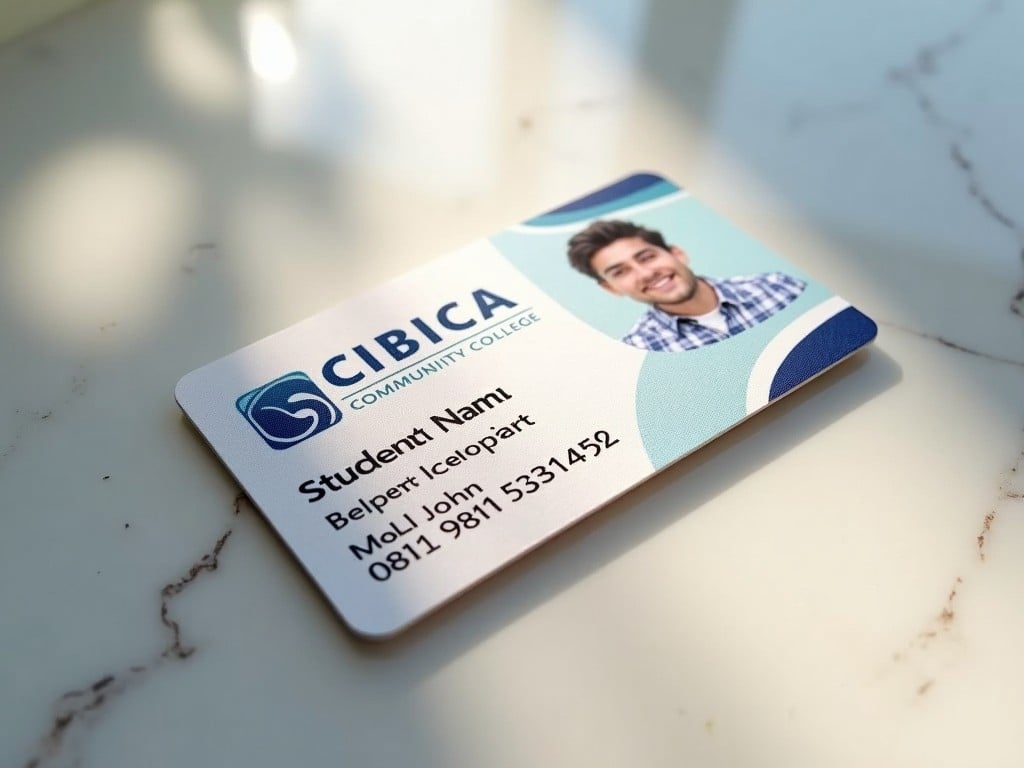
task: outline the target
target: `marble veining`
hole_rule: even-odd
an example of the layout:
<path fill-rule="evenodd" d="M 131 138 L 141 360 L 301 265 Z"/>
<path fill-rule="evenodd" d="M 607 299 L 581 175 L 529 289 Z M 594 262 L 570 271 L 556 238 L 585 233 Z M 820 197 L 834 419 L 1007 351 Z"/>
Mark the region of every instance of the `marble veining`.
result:
<path fill-rule="evenodd" d="M 997 23 L 1004 6 L 1003 0 L 988 0 L 962 25 L 939 39 L 920 46 L 907 62 L 889 68 L 880 89 L 893 85 L 908 92 L 928 124 L 940 132 L 948 144 L 949 157 L 962 176 L 968 193 L 988 218 L 1013 235 L 1021 263 L 1024 269 L 1024 228 L 986 188 L 967 147 L 971 134 L 969 126 L 946 113 L 938 103 L 938 98 L 929 92 L 929 84 L 940 74 L 943 62 L 971 42 L 972 37 L 987 24 Z M 815 123 L 863 115 L 878 103 L 878 95 L 821 106 L 813 109 L 798 107 L 791 112 L 790 130 L 795 132 Z M 1024 318 L 1024 279 L 1010 301 L 1010 311 Z"/>
<path fill-rule="evenodd" d="M 1024 450 L 1022 450 L 1013 465 L 1003 473 L 994 507 L 984 516 L 980 531 L 976 539 L 978 548 L 978 557 L 981 562 L 986 561 L 986 545 L 998 516 L 1012 508 L 1016 514 L 1024 514 L 1024 467 Z"/>
<path fill-rule="evenodd" d="M 86 393 L 88 383 L 89 367 L 86 361 L 78 364 L 71 378 L 67 397 L 59 402 L 40 407 L 19 407 L 14 409 L 14 425 L 11 436 L 7 440 L 6 444 L 0 451 L 0 469 L 5 461 L 18 447 L 29 431 L 51 421 L 60 412 Z"/>
<path fill-rule="evenodd" d="M 998 363 L 1020 367 L 1024 367 L 1024 360 L 1005 357 L 980 350 L 955 342 L 939 335 L 911 329 L 891 321 L 879 321 L 879 325 L 924 339 L 933 341 L 945 347 L 983 359 Z"/>
<path fill-rule="evenodd" d="M 987 557 L 986 549 L 998 518 L 1004 514 L 1024 515 L 1024 450 L 1022 450 L 1012 465 L 1002 473 L 1000 482 L 992 508 L 984 514 L 976 538 L 977 558 L 974 568 L 984 567 Z M 950 640 L 957 621 L 964 586 L 976 572 L 969 575 L 958 574 L 954 577 L 940 608 L 906 647 L 893 653 L 892 658 L 894 663 L 901 664 L 913 659 L 915 654 L 929 651 L 934 643 L 943 640 Z M 934 676 L 930 676 L 916 688 L 917 695 L 923 696 L 930 692 L 938 679 Z"/>
<path fill-rule="evenodd" d="M 790 109 L 789 131 L 797 132 L 820 123 L 859 116 L 879 106 L 881 94 L 892 84 L 905 85 L 913 94 L 921 111 L 934 126 L 953 131 L 958 136 L 970 135 L 967 127 L 956 122 L 942 113 L 924 88 L 922 81 L 939 74 L 941 60 L 957 51 L 970 41 L 971 36 L 1003 10 L 1003 0 L 986 0 L 963 24 L 944 35 L 938 40 L 920 45 L 904 63 L 889 66 L 872 93 L 859 98 L 814 105 L 799 104 Z"/>
<path fill-rule="evenodd" d="M 962 28 L 952 32 L 943 40 L 921 47 L 910 64 L 890 70 L 889 77 L 891 81 L 904 87 L 911 93 L 918 107 L 929 123 L 942 132 L 949 144 L 949 156 L 964 179 L 968 193 L 977 203 L 988 218 L 1010 232 L 1015 238 L 1022 268 L 1024 268 L 1024 228 L 987 192 L 975 165 L 969 157 L 966 142 L 970 136 L 970 129 L 945 114 L 925 87 L 925 82 L 939 73 L 941 60 L 956 53 L 969 39 L 972 33 L 982 24 L 994 22 L 1004 4 L 998 0 L 983 5 L 978 15 Z M 1014 314 L 1024 317 L 1024 281 L 1011 299 L 1010 308 Z"/>
<path fill-rule="evenodd" d="M 190 658 L 198 649 L 184 640 L 181 625 L 171 612 L 172 602 L 206 574 L 216 571 L 220 567 L 219 557 L 233 532 L 233 526 L 229 525 L 218 537 L 208 552 L 190 565 L 181 577 L 163 586 L 160 592 L 159 619 L 170 635 L 166 645 L 146 662 L 132 665 L 119 672 L 105 674 L 95 681 L 83 687 L 76 687 L 62 694 L 53 706 L 54 716 L 48 732 L 40 741 L 36 751 L 24 764 L 24 768 L 52 768 L 81 764 L 82 734 L 97 724 L 110 705 L 125 693 L 143 683 L 147 678 L 170 662 L 181 662 Z M 242 492 L 234 498 L 232 517 L 237 517 L 245 506 L 251 508 L 247 498 Z"/>
<path fill-rule="evenodd" d="M 208 241 L 195 243 L 189 247 L 186 257 L 181 266 L 182 271 L 188 274 L 195 273 L 203 261 L 219 257 L 216 242 Z"/>
<path fill-rule="evenodd" d="M 889 68 L 886 82 L 905 89 L 911 96 L 927 124 L 941 133 L 948 143 L 949 156 L 963 178 L 969 195 L 990 220 L 1013 235 L 1024 268 L 1024 229 L 986 189 L 979 172 L 969 157 L 966 145 L 971 135 L 970 127 L 944 112 L 928 89 L 929 82 L 940 73 L 942 63 L 970 42 L 973 35 L 986 24 L 996 23 L 1004 5 L 1001 0 L 991 0 L 982 4 L 964 24 L 937 40 L 920 46 L 907 63 Z M 1024 459 L 1023 450 L 997 490 L 996 506 L 985 514 L 976 540 L 979 560 L 985 562 L 985 547 L 998 513 L 1007 503 L 1020 502 L 1022 496 L 1011 481 L 1018 478 Z M 794 131 L 802 129 L 813 123 L 862 115 L 876 103 L 876 99 L 866 98 L 829 105 L 809 112 L 795 110 L 789 128 Z M 923 649 L 938 635 L 949 631 L 956 616 L 955 605 L 964 578 L 958 575 L 948 592 L 945 602 L 929 625 L 919 633 L 912 646 Z M 1024 360 L 988 353 L 941 336 L 909 328 L 883 319 L 880 325 L 936 342 L 948 348 L 994 362 L 1024 368 Z M 1013 314 L 1024 318 L 1024 281 L 1009 302 Z M 930 690 L 935 680 L 929 680 L 917 690 L 922 695 Z M 1024 514 L 1024 503 L 1014 505 L 1015 514 Z M 895 660 L 902 660 L 902 651 L 893 655 Z"/>
<path fill-rule="evenodd" d="M 993 0 L 983 3 L 960 25 L 933 41 L 920 45 L 904 63 L 888 67 L 883 78 L 872 93 L 813 106 L 798 105 L 790 110 L 787 128 L 792 135 L 810 129 L 823 130 L 834 124 L 854 119 L 867 119 L 881 108 L 883 95 L 889 89 L 895 88 L 908 95 L 928 127 L 939 135 L 947 146 L 947 157 L 957 171 L 972 202 L 984 215 L 987 221 L 1012 236 L 1016 252 L 1024 268 L 1024 227 L 1010 210 L 1006 201 L 1000 201 L 987 187 L 970 150 L 972 135 L 970 120 L 950 113 L 943 106 L 938 80 L 945 65 L 974 40 L 976 34 L 988 25 L 997 24 L 1006 5 L 1000 0 Z M 911 641 L 891 654 L 894 665 L 911 665 L 911 685 L 917 698 L 926 697 L 941 685 L 941 670 L 948 661 L 924 660 L 919 657 L 932 651 L 937 642 L 953 643 L 954 653 L 961 657 L 966 652 L 955 632 L 966 587 L 975 581 L 977 569 L 986 567 L 991 539 L 996 534 L 1000 517 L 1007 514 L 1024 515 L 1024 450 L 1020 450 L 1010 468 L 1001 473 L 992 508 L 982 515 L 974 542 L 977 558 L 972 570 L 954 574 L 939 607 Z M 970 344 L 887 320 L 879 320 L 879 326 L 933 342 L 983 361 L 1024 369 L 1024 358 L 987 352 Z M 1024 318 L 1024 283 L 1024 279 L 1008 301 L 1011 314 Z"/>
<path fill-rule="evenodd" d="M 981 5 L 973 18 L 941 39 L 922 46 L 916 52 L 909 63 L 890 69 L 888 76 L 890 81 L 906 89 L 911 94 L 925 120 L 944 136 L 949 145 L 949 156 L 963 177 L 968 193 L 990 220 L 1014 236 L 1023 269 L 1024 265 L 1024 228 L 987 192 L 975 165 L 968 157 L 966 145 L 971 133 L 969 126 L 946 114 L 926 87 L 928 81 L 939 73 L 944 59 L 955 55 L 982 25 L 998 22 L 998 17 L 1004 6 L 1002 0 L 991 0 Z M 984 515 L 976 540 L 980 562 L 984 563 L 986 556 L 985 547 L 998 513 L 1008 503 L 1019 501 L 1022 497 L 1013 481 L 1024 464 L 1023 449 L 999 485 L 995 507 Z M 923 630 L 917 639 L 919 647 L 923 647 L 940 632 L 948 632 L 956 617 L 955 603 L 964 579 L 958 575 L 948 593 L 945 603 L 929 627 Z M 985 353 L 936 335 L 900 328 L 962 352 L 1001 363 L 1024 367 L 1024 361 Z M 1024 280 L 1010 302 L 1010 311 L 1024 319 Z M 1024 514 L 1024 504 L 1014 504 L 1014 513 Z M 931 687 L 931 682 L 918 691 L 923 694 Z"/>

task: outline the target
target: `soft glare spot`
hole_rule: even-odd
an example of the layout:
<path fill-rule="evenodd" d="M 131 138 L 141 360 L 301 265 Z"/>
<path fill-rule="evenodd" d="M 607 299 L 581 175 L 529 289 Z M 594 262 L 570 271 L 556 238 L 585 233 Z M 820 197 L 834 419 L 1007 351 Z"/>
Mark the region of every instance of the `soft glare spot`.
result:
<path fill-rule="evenodd" d="M 271 83 L 285 83 L 293 77 L 297 68 L 297 55 L 294 42 L 283 20 L 283 13 L 272 5 L 265 3 L 255 3 L 248 6 L 244 13 L 245 37 L 250 65 L 255 74 L 264 81 Z"/>
<path fill-rule="evenodd" d="M 229 52 L 204 23 L 194 5 L 183 0 L 165 0 L 152 8 L 147 25 L 150 52 L 157 70 L 168 87 L 180 97 L 198 107 L 211 111 L 226 111 L 239 105 L 242 90 L 240 73 Z"/>
<path fill-rule="evenodd" d="M 1 299 L 25 321 L 47 335 L 75 342 L 94 341 L 98 328 L 113 321 L 137 331 L 155 321 L 181 289 L 183 259 L 196 203 L 194 182 L 176 157 L 154 144 L 121 141 L 85 145 L 55 156 L 22 186 L 20 194 L 10 207 L 0 212 L 0 249 L 12 254 L 8 272 L 0 278 Z"/>
<path fill-rule="evenodd" d="M 386 179 L 404 189 L 418 188 L 429 195 L 466 196 L 492 184 L 501 163 L 499 149 L 505 138 L 505 72 L 517 35 L 509 37 L 507 0 L 438 0 L 434 2 L 397 4 L 370 0 L 304 0 L 290 3 L 284 18 L 300 43 L 302 59 L 293 79 L 273 85 L 254 76 L 253 107 L 256 139 L 267 144 L 291 146 L 346 161 L 347 166 L 369 169 L 376 178 Z M 537 80 L 539 91 L 527 101 L 546 103 L 545 63 L 550 59 L 546 37 L 538 42 L 539 58 L 522 82 Z M 402 13 L 403 23 L 395 24 L 395 13 Z"/>

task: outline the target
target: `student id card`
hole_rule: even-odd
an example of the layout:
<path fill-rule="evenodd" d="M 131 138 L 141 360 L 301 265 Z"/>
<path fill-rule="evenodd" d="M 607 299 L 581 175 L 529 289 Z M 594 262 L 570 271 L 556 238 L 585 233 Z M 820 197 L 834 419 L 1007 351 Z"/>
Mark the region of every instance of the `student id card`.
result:
<path fill-rule="evenodd" d="M 477 242 L 185 375 L 176 386 L 177 401 L 353 633 L 375 640 L 392 636 L 600 507 L 852 354 L 876 336 L 872 320 L 658 175 L 637 174 Z"/>

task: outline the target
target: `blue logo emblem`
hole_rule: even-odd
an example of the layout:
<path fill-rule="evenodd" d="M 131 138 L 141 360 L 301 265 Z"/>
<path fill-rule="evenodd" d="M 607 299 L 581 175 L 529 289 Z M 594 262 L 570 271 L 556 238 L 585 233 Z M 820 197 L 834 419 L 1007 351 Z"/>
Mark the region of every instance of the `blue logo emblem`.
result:
<path fill-rule="evenodd" d="M 306 374 L 296 371 L 283 376 L 243 395 L 236 402 L 237 408 L 272 449 L 281 450 L 291 447 L 340 422 L 343 413 L 324 394 Z"/>

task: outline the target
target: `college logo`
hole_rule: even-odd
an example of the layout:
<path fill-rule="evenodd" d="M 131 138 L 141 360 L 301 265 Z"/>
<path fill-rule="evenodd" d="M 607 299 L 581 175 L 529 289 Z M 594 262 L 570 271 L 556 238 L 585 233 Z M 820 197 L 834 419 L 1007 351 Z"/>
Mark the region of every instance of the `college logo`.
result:
<path fill-rule="evenodd" d="M 306 374 L 296 371 L 283 376 L 243 395 L 236 402 L 236 407 L 272 449 L 281 450 L 291 447 L 338 423 L 342 417 L 341 411 L 324 394 Z"/>

